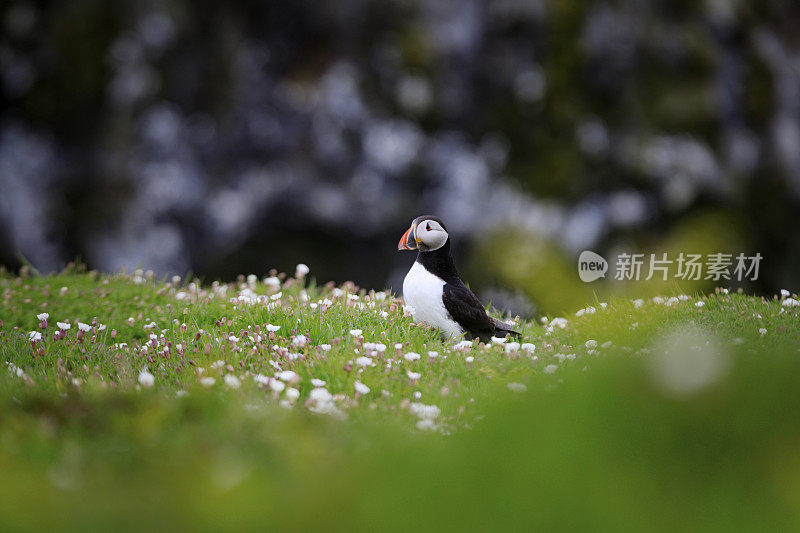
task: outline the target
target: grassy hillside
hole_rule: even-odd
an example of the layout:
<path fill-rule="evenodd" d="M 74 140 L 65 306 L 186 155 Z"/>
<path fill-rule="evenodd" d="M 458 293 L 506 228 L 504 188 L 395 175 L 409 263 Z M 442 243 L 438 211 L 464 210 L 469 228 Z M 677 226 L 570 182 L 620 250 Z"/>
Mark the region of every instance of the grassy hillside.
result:
<path fill-rule="evenodd" d="M 0 275 L 0 360 L 9 371 L 0 373 L 0 529 L 115 527 L 119 529 L 256 529 L 287 530 L 462 529 L 708 529 L 800 527 L 800 321 L 795 299 L 784 295 L 771 300 L 721 292 L 707 297 L 672 295 L 647 300 L 594 302 L 574 316 L 516 323 L 522 340 L 490 344 L 442 342 L 434 331 L 414 325 L 395 296 L 348 286 L 318 285 L 302 276 L 243 277 L 235 283 L 206 285 L 152 279 L 143 274 L 106 276 L 74 270 L 50 277 Z"/>

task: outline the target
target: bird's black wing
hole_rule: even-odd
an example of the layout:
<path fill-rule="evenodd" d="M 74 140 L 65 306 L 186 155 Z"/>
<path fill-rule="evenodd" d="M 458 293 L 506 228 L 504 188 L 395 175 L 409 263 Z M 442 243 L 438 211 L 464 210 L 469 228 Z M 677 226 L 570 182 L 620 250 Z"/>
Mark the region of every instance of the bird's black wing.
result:
<path fill-rule="evenodd" d="M 468 332 L 474 336 L 480 336 L 492 331 L 494 328 L 492 321 L 486 313 L 484 308 L 478 299 L 462 282 L 454 283 L 446 282 L 443 288 L 443 293 L 442 297 L 444 305 L 451 317 Z"/>

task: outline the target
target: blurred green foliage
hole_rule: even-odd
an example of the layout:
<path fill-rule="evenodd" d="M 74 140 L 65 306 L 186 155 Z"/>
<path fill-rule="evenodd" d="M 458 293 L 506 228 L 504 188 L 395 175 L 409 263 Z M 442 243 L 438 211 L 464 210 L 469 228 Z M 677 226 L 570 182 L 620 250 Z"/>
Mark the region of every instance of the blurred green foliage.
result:
<path fill-rule="evenodd" d="M 220 327 L 242 332 L 268 320 L 309 332 L 313 344 L 363 323 L 365 338 L 381 338 L 379 321 L 368 322 L 370 310 L 336 304 L 326 314 L 336 322 L 327 324 L 300 299 L 300 283 L 285 281 L 281 306 L 232 310 L 230 304 L 205 296 L 177 307 L 174 285 L 73 272 L 49 277 L 0 277 L 0 293 L 6 302 L 0 313 L 0 362 L 15 362 L 29 379 L 12 372 L 0 371 L 0 530 L 276 530 L 280 531 L 485 530 L 794 530 L 800 527 L 800 404 L 796 383 L 800 373 L 798 307 L 741 294 L 724 294 L 659 303 L 612 298 L 605 307 L 558 324 L 521 322 L 522 341 L 536 343 L 534 354 L 475 345 L 460 353 L 423 328 L 410 328 L 396 305 L 385 331 L 422 353 L 427 347 L 439 350 L 437 362 L 416 361 L 421 387 L 379 367 L 358 375 L 375 389 L 359 401 L 344 402 L 345 419 L 311 413 L 303 404 L 311 376 L 324 376 L 332 393 L 351 396 L 353 375 L 343 367 L 354 355 L 352 339 L 334 344 L 326 358 L 309 357 L 294 359 L 304 397 L 288 410 L 278 406 L 278 397 L 256 386 L 245 372 L 273 368 L 247 351 L 186 352 L 207 369 L 220 356 L 242 377 L 240 387 L 197 387 L 194 364 L 184 370 L 169 353 L 150 364 L 156 379 L 152 388 L 136 386 L 135 375 L 120 369 L 139 369 L 145 358 L 139 351 L 112 352 L 109 329 L 119 329 L 113 342 L 148 339 L 140 324 L 151 319 L 173 340 L 180 331 L 171 312 L 190 324 L 189 337 L 200 324 L 211 336 L 227 337 Z M 28 340 L 28 330 L 36 327 L 35 312 L 49 310 L 51 319 L 99 314 L 109 327 L 90 342 L 49 345 L 37 355 Z M 408 397 L 417 389 L 443 409 L 435 432 L 413 431 Z M 81 379 L 79 387 L 57 376 L 58 357 Z M 311 284 L 306 289 L 315 300 L 322 289 Z M 141 314 L 136 328 L 122 324 Z M 703 228 L 718 234 L 710 217 Z M 527 253 L 548 253 L 529 244 Z"/>
<path fill-rule="evenodd" d="M 342 422 L 267 408 L 254 409 L 234 398 L 199 394 L 177 402 L 157 393 L 58 398 L 25 391 L 0 391 L 0 523 L 5 531 L 28 529 L 203 530 L 367 530 L 484 531 L 488 529 L 715 531 L 775 529 L 792 530 L 800 527 L 800 434 L 800 405 L 795 387 L 800 364 L 793 349 L 766 354 L 737 356 L 735 370 L 725 382 L 689 399 L 666 397 L 651 385 L 643 361 L 610 356 L 562 369 L 559 381 L 536 380 L 524 397 L 513 397 L 498 390 L 484 407 L 486 419 L 473 428 L 449 437 L 407 433 L 386 419 L 381 425 Z"/>

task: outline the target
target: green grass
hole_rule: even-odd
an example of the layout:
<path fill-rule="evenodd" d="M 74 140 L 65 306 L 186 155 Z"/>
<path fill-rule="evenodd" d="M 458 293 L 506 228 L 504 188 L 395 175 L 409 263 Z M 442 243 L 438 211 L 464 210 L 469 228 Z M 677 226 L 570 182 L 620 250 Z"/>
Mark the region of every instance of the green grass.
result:
<path fill-rule="evenodd" d="M 135 276 L 104 276 L 75 269 L 52 277 L 0 275 L 0 362 L 14 364 L 0 374 L 0 529 L 227 529 L 290 530 L 525 529 L 634 530 L 799 528 L 800 524 L 800 309 L 771 300 L 725 293 L 641 302 L 615 299 L 562 321 L 520 322 L 521 342 L 535 344 L 534 351 L 476 344 L 461 350 L 403 316 L 402 302 L 348 285 L 336 288 L 284 277 L 272 288 L 259 280 L 251 286 L 265 301 L 251 305 L 231 300 L 248 288 L 248 280 L 216 287 L 157 281 Z M 58 321 L 72 324 L 64 339 L 54 340 Z M 312 379 L 324 380 L 327 393 L 313 392 Z M 93 325 L 79 340 L 77 321 Z M 36 314 L 48 312 L 47 329 L 41 329 Z M 370 343 L 385 344 L 385 352 L 371 353 Z M 278 381 L 277 368 L 297 374 Z M 145 367 L 154 379 L 152 387 L 140 374 Z M 368 386 L 370 392 L 356 394 L 356 381 Z M 43 333 L 41 341 L 29 341 L 31 330 Z M 281 326 L 270 339 L 265 325 Z M 406 360 L 408 352 L 420 354 L 420 360 Z"/>

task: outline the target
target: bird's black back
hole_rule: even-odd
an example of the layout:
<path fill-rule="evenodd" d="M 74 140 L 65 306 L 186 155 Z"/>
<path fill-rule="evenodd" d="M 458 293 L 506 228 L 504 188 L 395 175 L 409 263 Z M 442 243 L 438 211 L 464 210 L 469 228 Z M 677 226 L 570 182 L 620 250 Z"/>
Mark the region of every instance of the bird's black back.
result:
<path fill-rule="evenodd" d="M 485 342 L 489 341 L 491 336 L 505 336 L 509 334 L 520 334 L 508 328 L 503 328 L 487 315 L 485 309 L 477 297 L 462 281 L 459 276 L 451 252 L 451 241 L 449 237 L 442 247 L 431 251 L 419 251 L 416 261 L 420 263 L 427 271 L 437 276 L 445 282 L 442 298 L 445 307 L 451 318 L 461 326 L 467 334 L 468 338 L 478 337 Z M 443 223 L 435 217 L 425 217 L 425 219 L 434 219 L 444 227 Z"/>

